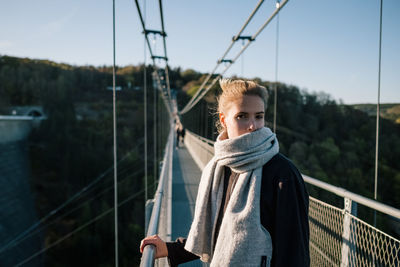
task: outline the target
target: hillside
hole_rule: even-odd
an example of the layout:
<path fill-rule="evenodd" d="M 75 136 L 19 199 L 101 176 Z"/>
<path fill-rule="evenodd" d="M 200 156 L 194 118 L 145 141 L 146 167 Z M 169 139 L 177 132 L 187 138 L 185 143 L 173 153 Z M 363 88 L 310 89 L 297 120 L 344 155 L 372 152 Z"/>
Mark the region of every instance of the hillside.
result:
<path fill-rule="evenodd" d="M 380 113 L 382 117 L 390 120 L 396 123 L 396 124 L 400 124 L 400 104 L 398 103 L 392 103 L 388 104 L 380 104 Z M 376 116 L 376 104 L 355 104 L 353 105 L 349 105 L 351 106 L 366 113 L 370 116 Z"/>
<path fill-rule="evenodd" d="M 70 231 L 108 210 L 113 204 L 111 172 L 107 172 L 112 166 L 112 92 L 106 89 L 112 82 L 112 69 L 108 66 L 97 67 L 89 66 L 73 66 L 41 60 L 0 56 L 0 114 L 6 114 L 12 106 L 42 105 L 49 118 L 37 131 L 33 132 L 28 142 L 32 172 L 31 188 L 34 192 L 36 209 L 40 218 L 72 196 L 86 185 L 106 172 L 105 180 L 67 209 L 62 211 L 63 216 L 39 233 L 43 235 L 47 244 L 54 242 Z M 375 134 L 374 105 L 341 105 L 325 94 L 309 94 L 295 86 L 278 83 L 277 134 L 281 152 L 289 157 L 303 173 L 370 198 L 373 196 Z M 121 200 L 135 196 L 120 210 L 121 252 L 122 266 L 137 266 L 141 255 L 136 248 L 143 235 L 144 227 L 144 182 L 143 141 L 144 129 L 143 80 L 145 65 L 117 67 L 117 86 L 123 87 L 117 94 L 118 159 L 124 159 L 118 164 L 121 180 L 119 196 Z M 45 256 L 46 266 L 54 266 L 61 262 L 66 266 L 113 266 L 113 228 L 112 218 L 107 216 L 47 252 Z M 383 104 L 382 111 L 380 148 L 378 201 L 400 208 L 400 168 L 398 163 L 400 159 L 400 123 L 394 123 L 399 117 L 400 104 Z M 191 111 L 182 117 L 185 127 L 207 138 L 215 139 L 215 98 L 219 89 L 216 85 Z M 152 103 L 155 90 L 150 87 L 148 91 L 148 139 L 152 140 L 153 127 L 157 127 L 157 143 L 149 142 L 149 151 L 156 151 L 156 159 L 161 159 L 168 126 L 167 112 L 163 112 L 163 105 L 156 95 L 157 103 Z M 184 70 L 177 68 L 169 71 L 172 88 L 176 89 L 179 108 L 183 107 L 207 75 L 193 70 Z M 273 83 L 256 79 L 269 90 L 270 96 L 266 118 L 269 127 L 273 117 Z M 154 184 L 153 178 L 158 176 L 158 163 L 150 154 L 149 167 L 149 183 Z M 146 66 L 148 86 L 152 84 L 151 75 L 153 68 Z M 380 229 L 386 228 L 390 234 L 392 229 L 383 221 L 378 221 Z M 314 197 L 325 197 L 313 188 L 308 188 Z M 341 206 L 343 201 L 332 197 L 327 200 Z M 359 209 L 359 214 L 370 219 L 372 214 Z M 99 256 L 82 263 L 88 254 Z M 157 110 L 158 117 L 153 121 L 153 109 Z"/>
<path fill-rule="evenodd" d="M 45 266 L 113 266 L 113 248 L 108 245 L 113 237 L 113 219 L 111 215 L 89 223 L 93 218 L 110 210 L 113 205 L 113 183 L 112 168 L 113 164 L 112 91 L 106 89 L 112 82 L 112 72 L 110 67 L 74 66 L 55 63 L 50 61 L 2 56 L 0 60 L 0 114 L 10 115 L 11 107 L 33 105 L 43 107 L 48 119 L 43 122 L 40 127 L 32 132 L 27 143 L 30 169 L 30 187 L 35 198 L 33 205 L 38 218 L 46 217 L 50 212 L 86 187 L 85 191 L 77 198 L 48 219 L 42 222 L 41 227 L 26 242 L 38 237 L 42 238 L 47 244 L 51 244 L 83 224 L 89 225 L 43 255 Z M 120 239 L 121 251 L 131 251 L 121 255 L 126 266 L 139 265 L 140 253 L 132 248 L 137 246 L 143 236 L 144 226 L 144 206 L 143 163 L 143 91 L 132 88 L 143 83 L 143 74 L 144 66 L 129 66 L 118 70 L 117 84 L 124 89 L 117 93 L 118 166 L 119 196 L 120 201 L 129 200 L 119 209 L 120 219 L 120 231 L 125 233 Z M 149 151 L 155 151 L 160 159 L 168 128 L 166 116 L 159 116 L 155 123 L 150 112 L 148 129 L 150 133 L 156 125 L 161 130 L 157 132 L 158 146 L 154 148 L 153 143 L 149 144 Z M 157 170 L 158 162 L 149 160 L 149 184 L 154 185 L 154 177 L 159 175 L 152 170 Z M 158 100 L 155 107 L 161 111 L 164 105 Z M 148 84 L 151 84 L 151 68 L 148 68 Z M 149 186 L 149 195 L 153 194 L 155 186 Z M 153 90 L 149 90 L 149 99 L 153 99 Z M 148 106 L 151 112 L 154 108 L 152 101 Z M 102 256 L 91 258 L 87 254 Z M 2 236 L 9 238 L 4 232 Z"/>

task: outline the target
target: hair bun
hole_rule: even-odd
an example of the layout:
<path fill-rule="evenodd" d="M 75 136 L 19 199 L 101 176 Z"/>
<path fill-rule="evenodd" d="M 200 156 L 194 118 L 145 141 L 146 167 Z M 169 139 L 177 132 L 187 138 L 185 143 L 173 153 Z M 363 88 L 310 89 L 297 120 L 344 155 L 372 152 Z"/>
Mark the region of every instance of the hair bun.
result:
<path fill-rule="evenodd" d="M 243 88 L 254 87 L 258 85 L 253 82 L 254 81 L 237 80 L 226 78 L 221 78 L 219 81 L 220 86 L 223 92 L 225 92 L 234 88 Z"/>
<path fill-rule="evenodd" d="M 229 85 L 230 84 L 232 83 L 232 79 L 226 78 L 223 78 L 219 79 L 219 84 L 222 90 L 222 91 L 226 91 L 228 89 Z"/>

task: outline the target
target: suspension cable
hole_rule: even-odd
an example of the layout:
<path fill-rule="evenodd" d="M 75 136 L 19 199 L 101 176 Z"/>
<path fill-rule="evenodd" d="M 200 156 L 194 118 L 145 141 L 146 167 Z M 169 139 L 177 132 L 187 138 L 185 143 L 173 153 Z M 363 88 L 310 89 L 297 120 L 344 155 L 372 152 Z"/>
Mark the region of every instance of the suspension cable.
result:
<path fill-rule="evenodd" d="M 84 194 L 88 192 L 97 184 L 103 179 L 113 170 L 113 166 L 111 166 L 90 183 L 77 192 L 71 197 L 63 203 L 56 208 L 52 210 L 46 215 L 19 234 L 2 247 L 0 249 L 0 254 L 22 238 L 38 227 L 44 222 L 59 212 L 75 200 L 82 196 Z M 119 164 L 120 163 L 129 157 L 129 153 L 119 160 Z"/>
<path fill-rule="evenodd" d="M 207 79 L 203 82 L 202 86 L 198 89 L 196 93 L 184 108 L 180 112 L 181 115 L 187 113 L 192 107 L 196 105 L 201 98 L 205 96 L 212 87 L 224 74 L 236 61 L 240 55 L 244 52 L 251 43 L 265 28 L 270 22 L 286 4 L 290 0 L 284 0 L 275 10 L 265 23 L 263 24 L 253 36 L 248 37 L 248 41 L 246 45 L 242 48 L 233 60 L 226 60 L 223 58 L 218 61 L 217 63 L 228 62 L 228 66 L 219 74 L 215 77 L 211 83 L 207 88 L 203 90 L 203 87 L 211 76 L 212 76 L 217 68 L 218 68 L 219 64 L 214 68 L 213 72 L 208 75 Z"/>
<path fill-rule="evenodd" d="M 162 4 L 162 0 L 159 0 L 159 7 L 160 13 L 161 27 L 162 31 L 164 34 L 162 35 L 163 39 L 164 55 L 164 56 L 166 63 L 165 70 L 166 74 L 167 88 L 168 95 L 170 102 L 171 100 L 171 94 L 169 81 L 168 68 L 168 59 L 166 45 L 166 37 L 164 25 L 164 20 Z"/>
<path fill-rule="evenodd" d="M 155 184 L 156 179 L 157 175 L 157 127 L 158 123 L 157 118 L 157 88 L 153 88 L 153 183 Z"/>
<path fill-rule="evenodd" d="M 86 200 L 79 205 L 56 217 L 50 222 L 41 225 L 41 227 L 33 230 L 29 233 L 17 240 L 16 240 L 10 245 L 6 248 L 4 249 L 8 249 L 16 246 L 25 240 L 37 233 L 43 230 L 63 218 L 77 210 L 89 202 L 90 202 L 100 197 L 109 191 L 113 189 L 114 189 L 114 185 L 111 185 L 99 193 L 87 200 Z M 128 177 L 129 178 L 136 175 L 140 172 L 138 171 L 135 172 L 130 174 L 126 176 L 121 180 L 122 179 L 119 179 L 118 184 L 128 181 Z"/>
<path fill-rule="evenodd" d="M 376 143 L 375 164 L 375 177 L 374 196 L 375 201 L 377 198 L 377 189 L 378 169 L 378 160 L 379 140 L 379 127 L 380 107 L 380 95 L 381 75 L 381 57 L 382 37 L 382 16 L 383 0 L 381 0 L 380 3 L 380 22 L 379 43 L 379 50 L 378 71 L 378 96 L 377 103 L 376 124 Z"/>
<path fill-rule="evenodd" d="M 215 72 L 235 43 L 238 39 L 240 35 L 244 30 L 247 26 L 264 1 L 265 0 L 260 0 L 255 8 L 246 21 L 242 27 L 232 40 L 231 43 L 221 58 L 217 61 L 217 65 L 214 68 L 209 74 L 203 82 L 200 87 L 195 94 L 189 101 L 183 109 L 178 113 L 183 114 L 190 110 L 195 104 L 193 106 L 192 104 L 197 98 L 198 96 L 202 91 L 204 87 L 209 80 Z"/>
<path fill-rule="evenodd" d="M 164 35 L 166 36 L 166 33 L 163 31 L 158 31 L 150 30 L 146 29 L 145 25 L 141 11 L 138 1 L 139 0 L 135 0 L 136 7 L 139 15 L 139 18 L 141 22 L 143 30 L 143 32 L 145 35 L 147 45 L 149 49 L 149 52 L 151 56 L 153 63 L 153 67 L 155 71 L 157 83 L 160 90 L 162 91 L 161 80 L 159 73 L 158 68 L 156 64 L 155 59 L 158 58 L 165 60 L 167 63 L 167 58 L 165 55 L 164 57 L 156 56 L 153 53 L 148 36 L 149 33 Z M 166 99 L 163 93 L 162 95 L 163 101 L 166 106 L 168 113 L 169 111 L 170 116 L 172 116 L 171 107 L 171 100 L 170 98 Z M 165 79 L 169 81 L 169 77 Z M 166 48 L 163 50 L 166 51 Z"/>
<path fill-rule="evenodd" d="M 277 93 L 278 73 L 278 69 L 279 49 L 279 14 L 278 12 L 276 22 L 277 20 L 276 29 L 276 41 L 275 68 L 275 76 L 274 95 L 274 109 L 273 128 L 273 132 L 276 133 L 276 129 L 277 111 Z M 280 0 L 277 0 L 276 5 L 276 7 L 279 7 L 280 3 Z"/>
<path fill-rule="evenodd" d="M 382 16 L 383 4 L 383 0 L 381 0 L 380 3 L 380 20 L 379 41 L 378 72 L 378 93 L 377 100 L 376 121 L 376 139 L 375 160 L 375 172 L 374 193 L 374 199 L 377 200 L 378 180 L 378 165 L 379 143 L 379 130 L 380 108 L 380 97 L 381 75 L 381 60 L 382 38 Z M 374 225 L 376 225 L 376 212 L 374 215 Z"/>
<path fill-rule="evenodd" d="M 241 76 L 243 79 L 244 75 L 244 54 L 242 54 L 241 57 Z M 242 40 L 242 49 L 244 45 L 245 44 L 245 40 Z"/>
<path fill-rule="evenodd" d="M 146 59 L 147 55 L 146 46 L 146 38 L 144 38 L 144 75 L 143 79 L 144 79 L 143 85 L 144 89 L 144 137 L 144 152 L 145 156 L 144 161 L 144 168 L 145 172 L 144 176 L 145 180 L 145 204 L 148 198 L 148 187 L 147 189 L 148 183 L 148 165 L 147 150 L 148 146 L 147 137 L 147 74 Z M 144 22 L 145 24 L 146 14 L 146 0 L 143 1 L 144 18 Z"/>
<path fill-rule="evenodd" d="M 115 39 L 115 0 L 113 0 L 113 135 L 114 157 L 114 218 L 115 240 L 115 266 L 117 267 L 119 266 L 118 261 L 118 207 L 117 209 L 118 203 L 117 168 L 117 139 L 116 116 L 116 77 L 115 70 L 116 72 Z"/>
<path fill-rule="evenodd" d="M 142 25 L 143 31 L 144 29 L 145 38 L 149 51 L 150 54 L 153 62 L 153 65 L 155 65 L 155 58 L 153 56 L 153 52 L 151 48 L 151 45 L 146 32 L 146 28 L 144 22 L 144 20 L 142 16 L 141 10 L 139 6 L 138 0 L 135 0 L 135 1 L 139 16 Z"/>
<path fill-rule="evenodd" d="M 50 244 L 46 247 L 35 253 L 29 257 L 17 264 L 16 266 L 22 266 L 36 257 L 42 254 L 53 247 L 72 236 L 74 234 L 84 229 L 92 224 L 97 221 L 101 219 L 105 216 L 112 212 L 112 211 L 116 208 L 112 207 L 102 213 L 91 220 L 80 226 L 74 230 L 68 233 L 59 239 L 54 242 Z M 122 201 L 118 204 L 117 208 L 125 204 L 144 193 L 144 190 L 141 190 Z"/>
<path fill-rule="evenodd" d="M 18 243 L 22 240 L 26 238 L 26 235 L 30 235 L 35 229 L 41 225 L 46 221 L 64 209 L 70 204 L 74 201 L 78 199 L 83 197 L 100 185 L 99 182 L 103 180 L 113 169 L 113 166 L 112 166 L 102 173 L 95 179 L 79 191 L 66 201 L 51 211 L 41 219 L 35 223 L 25 231 L 21 233 L 11 241 L 0 249 L 0 254 L 11 246 L 17 245 L 14 243 Z M 119 175 L 121 175 L 127 171 L 133 168 L 133 169 L 138 167 L 134 165 L 122 169 L 118 169 Z M 124 157 L 120 159 L 118 163 L 120 163 L 129 157 L 130 153 L 129 151 Z M 136 145 L 134 149 L 136 149 L 142 142 Z"/>
<path fill-rule="evenodd" d="M 169 75 L 168 65 L 168 61 L 165 36 L 166 38 L 162 5 L 162 1 L 159 0 L 159 4 L 162 30 L 160 31 L 155 31 L 146 29 L 145 24 L 139 4 L 137 0 L 135 1 L 136 6 L 142 26 L 145 37 L 145 42 L 147 45 L 152 60 L 156 83 L 159 91 L 161 92 L 161 97 L 169 115 L 172 119 L 173 116 L 171 98 L 171 93 Z M 148 37 L 148 33 L 158 34 L 163 37 L 164 53 L 164 57 L 156 56 L 154 55 Z M 164 60 L 166 64 L 165 69 L 165 79 L 167 87 L 168 98 L 163 94 L 165 87 L 163 88 L 161 81 L 160 73 L 155 61 L 156 57 Z M 153 135 L 154 143 L 153 142 L 154 150 L 154 161 L 153 165 L 154 171 L 154 184 L 156 184 L 156 180 L 157 170 L 158 166 L 156 166 L 157 158 L 157 147 L 156 149 L 157 141 L 157 134 L 156 123 L 153 130 L 154 137 Z M 154 88 L 154 93 L 153 98 L 155 107 L 154 108 L 154 114 L 153 116 L 155 124 L 157 120 L 156 107 L 158 102 L 157 95 L 157 90 L 158 89 Z M 160 116 L 160 120 L 162 123 L 162 119 Z M 147 121 L 147 118 L 144 120 Z M 147 132 L 147 126 L 146 129 Z"/>

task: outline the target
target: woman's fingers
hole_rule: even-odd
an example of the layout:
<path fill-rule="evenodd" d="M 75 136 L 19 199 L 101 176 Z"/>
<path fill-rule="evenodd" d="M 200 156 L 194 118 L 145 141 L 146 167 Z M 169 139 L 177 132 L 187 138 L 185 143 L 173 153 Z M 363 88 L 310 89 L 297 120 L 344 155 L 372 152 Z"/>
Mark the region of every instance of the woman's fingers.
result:
<path fill-rule="evenodd" d="M 158 236 L 156 235 L 152 235 L 154 236 L 150 236 L 145 238 L 141 241 L 140 248 L 140 252 L 143 253 L 143 250 L 146 245 L 153 244 L 155 245 L 156 241 Z"/>
<path fill-rule="evenodd" d="M 146 245 L 154 245 L 156 248 L 156 253 L 155 258 L 163 257 L 168 256 L 168 252 L 167 249 L 166 244 L 158 235 L 154 235 L 145 238 L 141 241 L 140 248 L 140 252 L 143 253 L 143 250 Z"/>

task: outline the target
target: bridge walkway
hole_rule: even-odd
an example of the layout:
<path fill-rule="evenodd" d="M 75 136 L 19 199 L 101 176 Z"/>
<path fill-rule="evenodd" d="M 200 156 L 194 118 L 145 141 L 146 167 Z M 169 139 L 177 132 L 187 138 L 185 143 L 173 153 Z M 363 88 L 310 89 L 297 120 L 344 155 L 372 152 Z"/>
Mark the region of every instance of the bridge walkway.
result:
<path fill-rule="evenodd" d="M 181 144 L 179 148 L 174 148 L 173 157 L 172 184 L 172 219 L 171 240 L 175 240 L 179 237 L 187 237 L 192 221 L 194 214 L 194 210 L 198 187 L 201 175 L 201 171 L 192 158 L 185 145 Z M 180 266 L 193 267 L 202 266 L 202 262 L 199 260 L 180 265 Z"/>

